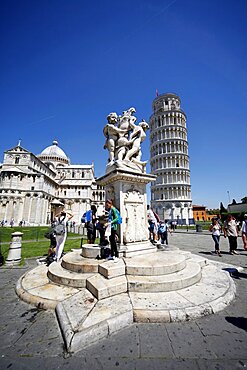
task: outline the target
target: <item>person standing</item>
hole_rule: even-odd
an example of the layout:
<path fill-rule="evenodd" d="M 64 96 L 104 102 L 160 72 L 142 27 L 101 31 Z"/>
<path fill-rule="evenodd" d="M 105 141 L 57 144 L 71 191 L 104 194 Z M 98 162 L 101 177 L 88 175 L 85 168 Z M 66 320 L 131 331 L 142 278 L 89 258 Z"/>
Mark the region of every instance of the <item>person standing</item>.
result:
<path fill-rule="evenodd" d="M 56 246 L 55 261 L 59 261 L 61 257 L 64 247 L 67 235 L 67 228 L 66 226 L 68 222 L 73 216 L 74 215 L 68 212 L 67 212 L 63 209 L 61 212 L 56 215 L 55 220 L 55 228 L 54 228 L 56 236 Z M 56 226 L 57 228 L 60 224 L 61 233 L 56 232 Z"/>
<path fill-rule="evenodd" d="M 111 233 L 109 237 L 110 244 L 111 248 L 111 257 L 108 259 L 112 259 L 115 261 L 113 262 L 118 262 L 119 258 L 119 254 L 117 249 L 116 238 L 116 234 L 118 222 L 118 215 L 116 209 L 113 205 L 113 204 L 112 200 L 108 199 L 107 201 L 106 199 L 106 210 L 109 212 L 108 217 L 108 224 L 105 226 L 111 225 Z"/>
<path fill-rule="evenodd" d="M 168 223 L 167 221 L 163 222 L 161 220 L 160 225 L 158 231 L 158 235 L 159 235 L 161 240 L 161 244 L 167 243 L 165 244 L 168 245 L 168 230 L 171 234 L 171 232 L 169 228 Z"/>
<path fill-rule="evenodd" d="M 229 249 L 230 247 L 229 253 L 232 255 L 236 254 L 236 255 L 240 254 L 236 251 L 237 249 L 237 243 L 238 231 L 236 221 L 234 217 L 230 214 L 227 216 L 227 220 L 224 223 L 224 236 L 225 238 L 228 237 L 229 245 Z"/>
<path fill-rule="evenodd" d="M 209 230 L 212 234 L 212 237 L 214 241 L 215 245 L 215 254 L 216 254 L 220 257 L 222 257 L 219 246 L 220 242 L 220 239 L 221 227 L 217 219 L 215 217 L 212 221 L 212 225 L 211 223 Z"/>
<path fill-rule="evenodd" d="M 244 220 L 243 220 L 241 229 L 242 237 L 244 248 L 246 251 L 247 249 L 247 214 L 244 214 Z"/>
<path fill-rule="evenodd" d="M 87 234 L 88 244 L 94 244 L 96 237 L 96 223 L 97 219 L 96 212 L 97 214 L 97 209 L 95 205 L 92 205 L 90 210 L 86 212 L 85 219 L 85 225 L 87 229 Z"/>
<path fill-rule="evenodd" d="M 157 238 L 158 231 L 158 222 L 154 212 L 150 207 L 151 206 L 147 205 L 147 216 L 149 227 L 150 241 L 155 244 L 156 243 L 157 243 L 158 236 Z"/>

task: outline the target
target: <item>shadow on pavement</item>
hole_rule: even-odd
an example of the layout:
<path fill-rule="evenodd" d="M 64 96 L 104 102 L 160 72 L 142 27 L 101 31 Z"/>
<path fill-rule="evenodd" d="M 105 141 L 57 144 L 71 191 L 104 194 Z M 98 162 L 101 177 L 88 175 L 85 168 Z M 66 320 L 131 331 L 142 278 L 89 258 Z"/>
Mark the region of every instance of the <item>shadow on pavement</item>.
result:
<path fill-rule="evenodd" d="M 232 278 L 239 279 L 245 279 L 247 278 L 247 274 L 242 272 L 240 272 L 235 268 L 223 268 L 223 270 L 229 272 L 229 273 Z"/>
<path fill-rule="evenodd" d="M 247 318 L 241 317 L 225 317 L 226 321 L 246 331 L 247 331 Z"/>

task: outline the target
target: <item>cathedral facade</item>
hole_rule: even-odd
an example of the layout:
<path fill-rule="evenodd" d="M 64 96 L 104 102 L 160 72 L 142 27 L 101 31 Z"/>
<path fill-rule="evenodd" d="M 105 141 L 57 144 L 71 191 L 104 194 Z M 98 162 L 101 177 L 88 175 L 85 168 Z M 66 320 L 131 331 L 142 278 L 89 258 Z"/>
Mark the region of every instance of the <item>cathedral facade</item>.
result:
<path fill-rule="evenodd" d="M 99 213 L 103 212 L 105 195 L 103 187 L 96 184 L 96 180 L 94 174 L 94 165 L 73 165 L 65 153 L 58 145 L 58 141 L 53 141 L 52 145 L 44 149 L 39 155 L 35 155 L 21 146 L 20 143 L 13 148 L 5 151 L 3 163 L 0 166 L 0 221 L 4 220 L 7 225 L 12 221 L 16 225 L 22 222 L 28 225 L 42 225 L 49 224 L 58 210 L 63 206 L 74 215 L 72 221 L 78 224 L 84 212 L 89 209 L 93 203 L 98 209 Z"/>

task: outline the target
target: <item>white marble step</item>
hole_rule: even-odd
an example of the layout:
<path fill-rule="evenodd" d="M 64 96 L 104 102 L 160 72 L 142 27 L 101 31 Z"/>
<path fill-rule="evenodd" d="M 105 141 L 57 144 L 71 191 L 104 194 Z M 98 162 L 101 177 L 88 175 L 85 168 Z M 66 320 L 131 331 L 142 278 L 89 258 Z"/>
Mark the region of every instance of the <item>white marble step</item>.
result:
<path fill-rule="evenodd" d="M 186 257 L 180 254 L 168 253 L 162 251 L 158 251 L 149 255 L 141 256 L 136 256 L 129 259 L 125 258 L 126 270 L 126 274 L 129 275 L 151 276 L 164 275 L 174 273 L 181 270 L 185 268 L 186 264 Z"/>
<path fill-rule="evenodd" d="M 89 258 L 96 258 L 98 255 L 100 258 L 100 253 L 101 249 L 98 244 L 85 244 L 83 245 L 82 246 L 81 253 L 82 257 Z"/>
<path fill-rule="evenodd" d="M 87 279 L 86 286 L 87 289 L 99 300 L 113 296 L 122 293 L 126 293 L 127 291 L 127 282 L 126 277 L 125 275 L 116 277 L 111 279 L 107 279 L 101 275 L 97 274 Z"/>
<path fill-rule="evenodd" d="M 63 256 L 61 265 L 64 268 L 71 271 L 81 273 L 93 273 L 98 272 L 98 267 L 99 263 L 102 263 L 102 261 L 94 259 L 82 257 L 81 254 L 81 250 L 77 250 L 67 254 Z"/>
<path fill-rule="evenodd" d="M 130 326 L 133 322 L 133 312 L 131 303 L 128 294 L 121 294 L 95 302 L 91 299 L 85 299 L 85 294 L 82 292 L 72 298 L 58 304 L 56 308 L 57 317 L 61 328 L 66 347 L 68 352 L 77 352 L 96 342 L 100 339 L 106 338 L 110 335 L 126 327 Z"/>
<path fill-rule="evenodd" d="M 98 270 L 100 274 L 104 276 L 105 278 L 109 279 L 116 278 L 114 277 L 125 275 L 125 264 L 123 259 L 121 257 L 117 263 L 116 262 L 115 264 L 113 260 L 107 261 L 105 261 L 99 264 Z"/>
<path fill-rule="evenodd" d="M 127 275 L 128 287 L 128 292 L 164 292 L 173 291 L 187 287 L 192 285 L 196 283 L 200 280 L 201 276 L 201 268 L 199 264 L 194 262 L 187 261 L 186 266 L 184 269 L 175 273 L 167 274 L 168 275 L 149 276 Z"/>
<path fill-rule="evenodd" d="M 60 263 L 53 262 L 53 263 L 49 265 L 47 276 L 52 282 L 57 284 L 64 285 L 77 288 L 85 288 L 86 286 L 86 282 L 87 278 L 91 277 L 91 276 L 96 273 L 81 273 L 70 271 L 62 267 Z"/>
<path fill-rule="evenodd" d="M 62 285 L 58 285 L 50 282 L 47 276 L 48 267 L 44 265 L 39 265 L 39 266 L 25 273 L 18 281 L 16 287 L 16 293 L 22 300 L 39 308 L 46 309 L 55 309 L 58 302 L 63 301 L 72 296 L 78 293 L 81 290 L 76 288 Z"/>
<path fill-rule="evenodd" d="M 174 291 L 149 293 L 130 292 L 129 295 L 133 306 L 134 322 L 167 322 L 186 321 L 214 313 L 218 312 L 225 308 L 234 298 L 236 290 L 235 285 L 228 273 L 224 272 L 215 265 L 210 263 L 202 269 L 202 277 L 199 282 L 189 287 Z"/>

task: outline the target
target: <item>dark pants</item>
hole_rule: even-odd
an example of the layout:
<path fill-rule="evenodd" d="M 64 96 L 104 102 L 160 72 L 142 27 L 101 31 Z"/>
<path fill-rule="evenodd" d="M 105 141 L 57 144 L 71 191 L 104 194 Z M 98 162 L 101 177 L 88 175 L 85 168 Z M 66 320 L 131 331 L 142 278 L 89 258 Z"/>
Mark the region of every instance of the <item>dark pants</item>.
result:
<path fill-rule="evenodd" d="M 219 245 L 220 239 L 220 235 L 212 235 L 212 237 L 215 243 L 215 251 L 219 251 Z"/>
<path fill-rule="evenodd" d="M 87 228 L 87 238 L 89 243 L 94 244 L 96 237 L 96 226 L 92 223 L 88 223 Z"/>
<path fill-rule="evenodd" d="M 228 236 L 230 251 L 230 252 L 237 249 L 237 237 L 235 236 Z"/>
<path fill-rule="evenodd" d="M 117 248 L 116 239 L 116 230 L 112 229 L 111 230 L 111 234 L 109 238 L 110 243 L 111 247 L 111 256 L 113 257 L 115 257 L 113 256 L 118 257 L 119 255 Z"/>
<path fill-rule="evenodd" d="M 167 243 L 165 244 L 168 245 L 168 234 L 169 233 L 165 232 L 160 234 L 161 238 L 161 244 Z"/>

